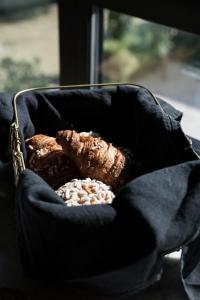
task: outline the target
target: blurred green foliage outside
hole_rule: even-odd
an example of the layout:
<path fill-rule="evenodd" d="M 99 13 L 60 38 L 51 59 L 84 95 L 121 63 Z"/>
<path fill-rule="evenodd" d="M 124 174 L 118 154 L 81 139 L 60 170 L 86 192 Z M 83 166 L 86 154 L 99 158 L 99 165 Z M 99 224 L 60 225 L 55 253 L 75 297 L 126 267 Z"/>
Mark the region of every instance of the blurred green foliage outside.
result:
<path fill-rule="evenodd" d="M 57 76 L 49 76 L 44 74 L 39 71 L 39 67 L 40 61 L 36 57 L 32 62 L 28 62 L 23 60 L 16 61 L 9 57 L 0 60 L 0 91 L 17 91 L 28 88 L 33 87 L 40 87 L 58 83 L 57 82 Z"/>
<path fill-rule="evenodd" d="M 195 35 L 154 23 L 145 21 L 134 17 L 106 10 L 104 17 L 104 48 L 103 63 L 101 69 L 104 79 L 104 81 L 132 81 L 137 77 L 152 71 L 167 63 L 170 60 L 176 60 L 195 65 L 200 64 L 200 38 Z"/>
<path fill-rule="evenodd" d="M 40 25 L 34 26 L 33 20 L 38 20 L 37 18 L 47 13 L 48 15 L 50 4 L 56 1 L 50 0 L 0 0 L 0 24 L 5 28 L 8 24 L 8 35 L 11 34 L 9 40 L 5 42 L 5 36 L 7 31 L 5 30 L 0 31 L 0 48 L 1 52 L 0 65 L 0 91 L 17 91 L 28 88 L 41 86 L 54 85 L 58 83 L 58 74 L 41 71 L 41 67 L 40 48 L 38 47 L 34 58 L 33 56 L 32 51 L 29 58 L 27 54 L 25 58 L 16 58 L 15 55 L 11 56 L 10 52 L 14 51 L 12 47 L 21 42 L 24 34 L 19 35 L 19 41 L 15 37 L 13 32 L 11 32 L 9 25 L 12 24 L 17 27 L 19 24 L 19 30 L 22 28 L 20 24 L 24 20 L 32 22 L 33 30 L 31 34 L 27 29 L 27 35 L 33 35 L 34 27 L 36 32 Z M 26 54 L 31 46 L 27 42 L 24 48 L 22 46 L 18 52 L 23 50 Z M 51 47 L 47 38 L 46 48 Z M 43 21 L 42 25 L 43 28 L 48 25 Z M 48 18 L 47 22 L 51 22 L 53 20 Z M 7 54 L 7 48 L 9 48 L 9 54 Z M 50 60 L 48 64 L 53 64 Z M 57 33 L 53 32 L 51 33 L 55 35 Z"/>

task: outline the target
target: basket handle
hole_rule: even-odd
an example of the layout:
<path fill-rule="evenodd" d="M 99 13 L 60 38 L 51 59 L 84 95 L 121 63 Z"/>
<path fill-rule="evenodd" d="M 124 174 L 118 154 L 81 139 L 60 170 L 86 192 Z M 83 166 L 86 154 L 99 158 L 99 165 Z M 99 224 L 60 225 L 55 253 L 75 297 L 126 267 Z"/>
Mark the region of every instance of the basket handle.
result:
<path fill-rule="evenodd" d="M 17 100 L 21 95 L 26 93 L 27 92 L 42 90 L 66 89 L 85 88 L 97 87 L 122 86 L 127 85 L 134 86 L 140 88 L 144 88 L 143 86 L 137 84 L 129 83 L 100 83 L 98 84 L 88 84 L 68 85 L 64 85 L 49 87 L 39 87 L 31 88 L 23 90 L 20 91 L 15 94 L 13 99 L 14 121 L 10 127 L 10 143 L 12 155 L 14 173 L 15 179 L 15 183 L 17 184 L 19 177 L 20 173 L 26 168 L 25 165 L 23 154 L 21 150 L 21 142 L 19 132 L 19 123 L 17 107 Z M 154 100 L 157 105 L 159 105 L 160 109 L 164 112 L 164 111 L 160 104 L 158 100 L 151 91 L 146 88 L 145 89 L 147 90 Z M 188 141 L 191 146 L 191 142 L 189 138 Z"/>

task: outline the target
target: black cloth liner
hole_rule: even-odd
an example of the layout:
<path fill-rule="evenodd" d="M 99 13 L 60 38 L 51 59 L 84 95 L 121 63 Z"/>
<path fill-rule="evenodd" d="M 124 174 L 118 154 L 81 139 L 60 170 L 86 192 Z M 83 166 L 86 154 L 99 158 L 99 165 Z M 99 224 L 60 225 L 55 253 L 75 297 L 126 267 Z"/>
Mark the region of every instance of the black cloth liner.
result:
<path fill-rule="evenodd" d="M 117 88 L 105 89 L 35 92 L 29 92 L 19 98 L 17 103 L 23 152 L 26 160 L 27 156 L 24 139 L 38 133 L 42 133 L 54 136 L 58 130 L 72 128 L 81 131 L 96 131 L 108 140 L 119 146 L 128 147 L 133 153 L 138 162 L 135 168 L 135 178 L 124 186 L 111 205 L 102 205 L 75 207 L 67 207 L 46 182 L 33 172 L 27 169 L 21 173 L 16 191 L 13 182 L 13 176 L 9 176 L 9 180 L 1 180 L 0 193 L 3 199 L 15 200 L 15 221 L 18 247 L 25 276 L 35 279 L 56 280 L 95 291 L 102 294 L 117 295 L 138 292 L 161 278 L 163 256 L 177 249 L 183 248 L 181 268 L 184 287 L 191 300 L 200 298 L 200 271 L 198 250 L 200 246 L 199 230 L 200 216 L 200 163 L 181 128 L 180 122 L 182 114 L 164 101 L 160 99 L 161 108 L 146 89 L 133 86 L 118 86 Z M 1 139 L 0 164 L 0 176 L 4 176 L 6 169 L 10 173 L 9 127 L 13 120 L 12 94 L 0 93 L 0 135 Z M 194 140 L 195 152 L 199 152 L 199 141 Z"/>

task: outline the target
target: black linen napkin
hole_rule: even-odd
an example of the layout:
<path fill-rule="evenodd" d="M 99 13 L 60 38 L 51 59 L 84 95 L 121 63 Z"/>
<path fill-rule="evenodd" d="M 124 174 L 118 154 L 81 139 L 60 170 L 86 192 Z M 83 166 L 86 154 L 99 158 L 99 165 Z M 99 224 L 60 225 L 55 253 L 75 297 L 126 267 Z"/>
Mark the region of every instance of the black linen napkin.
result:
<path fill-rule="evenodd" d="M 169 253 L 175 249 L 189 245 L 197 234 L 199 206 L 197 200 L 199 193 L 199 161 L 188 162 L 197 158 L 181 128 L 180 124 L 181 114 L 166 103 L 161 103 L 163 110 L 158 106 L 146 89 L 129 86 L 125 86 L 110 90 L 83 90 L 28 93 L 19 99 L 18 104 L 20 131 L 23 152 L 26 160 L 26 151 L 24 143 L 24 139 L 38 133 L 45 133 L 53 136 L 58 129 L 71 128 L 87 131 L 91 130 L 99 132 L 103 136 L 117 144 L 131 149 L 140 163 L 135 176 L 143 175 L 128 183 L 115 199 L 112 205 L 104 207 L 100 206 L 77 209 L 65 207 L 62 201 L 42 179 L 31 171 L 26 170 L 21 174 L 16 195 L 16 220 L 18 240 L 23 267 L 27 276 L 65 280 L 80 287 L 92 289 L 100 293 L 114 295 L 136 292 L 148 286 L 160 278 L 162 267 L 162 258 L 165 253 Z M 9 126 L 13 120 L 13 114 L 10 95 L 2 94 L 0 105 L 0 123 L 4 127 L 2 138 L 4 145 L 8 147 L 8 134 Z M 0 188 L 1 192 L 8 195 L 9 200 L 15 192 L 13 185 L 6 186 L 6 182 Z M 1 159 L 5 161 L 11 160 L 4 148 Z M 84 254 L 85 260 L 79 257 L 76 264 L 77 256 L 80 252 Z M 186 260 L 185 265 L 191 265 L 190 260 Z M 65 253 L 70 253 L 70 257 L 65 257 Z M 109 256 L 104 255 L 108 252 Z"/>

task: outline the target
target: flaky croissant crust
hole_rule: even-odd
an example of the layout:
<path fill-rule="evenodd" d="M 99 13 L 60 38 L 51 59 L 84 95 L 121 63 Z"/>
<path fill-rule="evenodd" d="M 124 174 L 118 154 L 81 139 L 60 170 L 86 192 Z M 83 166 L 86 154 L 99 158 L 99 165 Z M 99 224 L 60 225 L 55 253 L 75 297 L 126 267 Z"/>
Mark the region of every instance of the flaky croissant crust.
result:
<path fill-rule="evenodd" d="M 25 141 L 28 148 L 29 159 L 27 165 L 28 169 L 29 168 L 38 174 L 45 180 L 54 188 L 58 187 L 70 180 L 79 177 L 79 173 L 77 168 L 75 164 L 67 157 L 63 150 L 61 146 L 57 143 L 55 138 L 40 134 L 39 134 L 30 138 Z"/>
<path fill-rule="evenodd" d="M 43 170 L 47 163 L 51 158 L 52 156 L 56 157 L 64 155 L 62 147 L 57 143 L 55 138 L 47 136 L 42 134 L 38 134 L 30 138 L 25 141 L 28 148 L 29 157 L 29 161 L 28 165 L 32 170 L 36 171 Z"/>
<path fill-rule="evenodd" d="M 89 136 L 84 136 L 80 134 L 73 130 L 66 130 L 64 131 L 60 131 L 57 133 L 56 140 L 62 147 L 65 153 L 72 159 L 79 169 L 82 177 L 90 177 L 88 178 L 99 180 L 112 187 L 115 188 L 122 185 L 127 179 L 128 170 L 130 165 L 130 159 L 129 155 L 120 148 L 115 147 L 110 143 L 108 143 L 99 137 Z"/>

